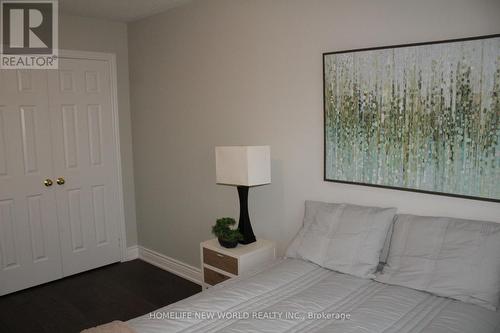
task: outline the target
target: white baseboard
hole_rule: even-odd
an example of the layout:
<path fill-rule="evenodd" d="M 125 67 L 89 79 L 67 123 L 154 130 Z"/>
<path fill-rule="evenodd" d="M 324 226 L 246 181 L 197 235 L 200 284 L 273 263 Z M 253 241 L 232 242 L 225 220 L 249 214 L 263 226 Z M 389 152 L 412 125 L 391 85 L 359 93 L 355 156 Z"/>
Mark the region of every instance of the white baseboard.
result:
<path fill-rule="evenodd" d="M 140 258 L 139 257 L 139 246 L 135 245 L 134 246 L 128 247 L 126 250 L 126 255 L 123 261 L 128 261 L 136 259 Z"/>
<path fill-rule="evenodd" d="M 174 259 L 150 249 L 140 246 L 138 246 L 138 258 L 142 260 L 158 267 L 195 283 L 202 285 L 202 280 L 201 269 L 182 262 L 178 260 Z"/>

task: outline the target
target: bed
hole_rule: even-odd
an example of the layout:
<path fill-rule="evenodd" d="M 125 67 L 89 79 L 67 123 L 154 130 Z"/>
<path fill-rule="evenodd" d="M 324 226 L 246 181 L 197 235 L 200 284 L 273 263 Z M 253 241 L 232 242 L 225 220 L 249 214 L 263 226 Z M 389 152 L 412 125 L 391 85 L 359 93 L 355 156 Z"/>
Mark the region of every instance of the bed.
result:
<path fill-rule="evenodd" d="M 500 333 L 500 239 L 500 223 L 469 220 L 447 217 L 436 217 L 396 214 L 396 208 L 365 207 L 349 204 L 306 201 L 303 227 L 288 247 L 286 257 L 257 272 L 227 281 L 190 298 L 129 321 L 128 325 L 138 333 L 217 332 L 273 332 L 405 333 Z"/>
<path fill-rule="evenodd" d="M 457 332 L 492 333 L 500 332 L 500 313 L 475 305 L 404 287 L 390 285 L 335 272 L 310 262 L 298 259 L 280 259 L 262 271 L 244 277 L 227 281 L 192 297 L 127 322 L 138 333 L 209 332 L 368 332 L 400 333 L 429 332 L 435 333 L 446 332 Z"/>

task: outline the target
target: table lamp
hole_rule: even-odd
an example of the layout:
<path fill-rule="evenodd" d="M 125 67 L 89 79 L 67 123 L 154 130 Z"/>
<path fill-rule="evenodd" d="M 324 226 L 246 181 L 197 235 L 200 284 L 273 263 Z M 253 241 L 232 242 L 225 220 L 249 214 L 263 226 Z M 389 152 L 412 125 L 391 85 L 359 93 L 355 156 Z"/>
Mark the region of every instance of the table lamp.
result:
<path fill-rule="evenodd" d="M 236 185 L 238 192 L 240 204 L 240 212 L 238 229 L 244 238 L 239 242 L 242 244 L 248 244 L 256 241 L 250 221 L 248 210 L 248 197 L 249 187 L 267 184 L 271 182 L 270 146 L 221 146 L 215 148 L 216 160 L 216 180 L 217 184 L 230 185 Z"/>

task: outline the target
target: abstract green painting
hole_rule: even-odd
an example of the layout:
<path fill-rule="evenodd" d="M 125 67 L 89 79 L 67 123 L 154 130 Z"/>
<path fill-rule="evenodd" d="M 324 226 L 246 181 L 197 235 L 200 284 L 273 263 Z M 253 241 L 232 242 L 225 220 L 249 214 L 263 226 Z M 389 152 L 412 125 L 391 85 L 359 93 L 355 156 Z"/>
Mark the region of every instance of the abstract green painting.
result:
<path fill-rule="evenodd" d="M 393 188 L 500 202 L 500 35 L 457 40 L 327 53 L 323 54 L 324 94 L 325 180 L 331 181 Z"/>

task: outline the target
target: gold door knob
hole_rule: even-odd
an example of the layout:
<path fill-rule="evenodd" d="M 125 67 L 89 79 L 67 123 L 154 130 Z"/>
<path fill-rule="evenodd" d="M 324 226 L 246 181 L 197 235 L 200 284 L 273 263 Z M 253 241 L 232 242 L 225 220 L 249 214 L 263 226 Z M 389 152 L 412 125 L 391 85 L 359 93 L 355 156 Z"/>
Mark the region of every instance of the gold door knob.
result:
<path fill-rule="evenodd" d="M 49 187 L 53 185 L 53 181 L 50 179 L 45 179 L 43 183 L 46 187 Z"/>
<path fill-rule="evenodd" d="M 58 179 L 57 177 L 56 183 L 59 185 L 64 185 L 65 183 L 65 179 L 61 177 L 59 177 Z"/>

